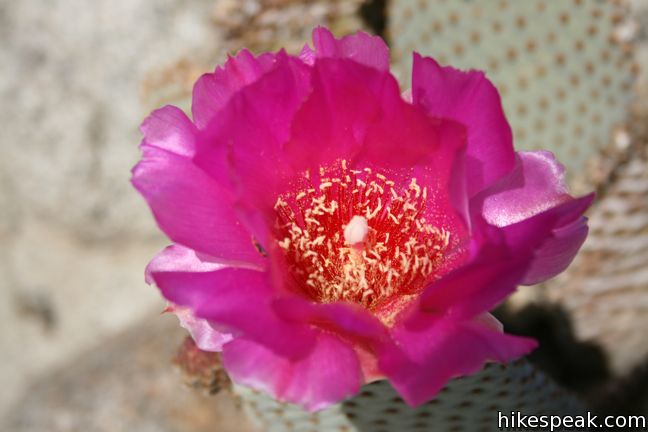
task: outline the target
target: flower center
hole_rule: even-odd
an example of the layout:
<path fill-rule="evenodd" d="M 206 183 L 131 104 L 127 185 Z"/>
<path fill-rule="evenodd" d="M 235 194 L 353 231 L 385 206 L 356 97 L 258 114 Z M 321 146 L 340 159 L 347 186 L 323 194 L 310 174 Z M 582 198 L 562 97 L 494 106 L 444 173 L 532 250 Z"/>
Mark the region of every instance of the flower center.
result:
<path fill-rule="evenodd" d="M 395 295 L 404 295 L 418 293 L 442 262 L 450 239 L 449 232 L 429 224 L 425 218 L 427 187 L 421 188 L 413 177 L 408 185 L 399 188 L 383 174 L 374 172 L 369 167 L 362 170 L 347 169 L 346 160 L 331 170 L 320 168 L 320 176 L 315 182 L 308 173 L 304 182 L 293 192 L 282 195 L 276 201 L 276 234 L 279 246 L 284 252 L 289 268 L 297 283 L 310 297 L 319 302 L 349 301 L 372 308 Z"/>

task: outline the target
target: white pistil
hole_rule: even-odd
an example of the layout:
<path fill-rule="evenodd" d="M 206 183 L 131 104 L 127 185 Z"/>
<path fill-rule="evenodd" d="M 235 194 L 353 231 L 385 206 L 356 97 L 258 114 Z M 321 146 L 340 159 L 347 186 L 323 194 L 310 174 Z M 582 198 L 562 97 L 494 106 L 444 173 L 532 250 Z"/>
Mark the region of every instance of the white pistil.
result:
<path fill-rule="evenodd" d="M 367 219 L 362 216 L 355 215 L 345 227 L 344 230 L 344 237 L 347 244 L 351 245 L 355 245 L 364 242 L 368 233 L 369 229 Z"/>

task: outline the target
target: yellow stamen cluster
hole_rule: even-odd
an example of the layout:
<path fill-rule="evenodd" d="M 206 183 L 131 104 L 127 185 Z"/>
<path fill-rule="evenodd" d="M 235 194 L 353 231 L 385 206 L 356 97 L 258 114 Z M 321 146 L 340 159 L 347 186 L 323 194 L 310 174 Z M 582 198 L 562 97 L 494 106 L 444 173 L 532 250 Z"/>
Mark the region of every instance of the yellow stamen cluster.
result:
<path fill-rule="evenodd" d="M 277 199 L 275 206 L 277 216 L 276 233 L 279 246 L 284 252 L 291 271 L 298 285 L 313 299 L 320 302 L 349 301 L 371 308 L 396 294 L 404 295 L 418 292 L 441 264 L 450 239 L 449 233 L 426 222 L 425 213 L 428 189 L 418 185 L 415 178 L 400 187 L 382 174 L 367 168 L 360 170 L 347 169 L 346 161 L 342 161 L 333 171 L 321 169 L 319 178 L 314 182 L 309 174 L 298 192 L 286 194 Z M 363 242 L 349 245 L 345 240 L 344 230 L 356 215 L 367 221 L 368 231 Z"/>

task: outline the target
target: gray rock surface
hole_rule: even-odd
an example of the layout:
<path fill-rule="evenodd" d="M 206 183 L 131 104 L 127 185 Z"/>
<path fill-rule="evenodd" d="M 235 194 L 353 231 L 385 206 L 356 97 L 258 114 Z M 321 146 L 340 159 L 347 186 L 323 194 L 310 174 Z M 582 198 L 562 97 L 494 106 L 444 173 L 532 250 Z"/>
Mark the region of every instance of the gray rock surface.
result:
<path fill-rule="evenodd" d="M 211 1 L 188 2 L 180 0 L 165 0 L 154 2 L 143 0 L 94 1 L 58 0 L 44 2 L 42 1 L 2 2 L 4 57 L 0 93 L 4 102 L 1 107 L 3 146 L 2 168 L 5 193 L 20 203 L 16 213 L 21 217 L 26 213 L 43 218 L 89 241 L 135 235 L 140 236 L 156 232 L 141 201 L 128 184 L 128 168 L 138 160 L 138 124 L 151 108 L 142 99 L 143 86 L 150 75 L 172 66 L 183 56 L 199 59 L 215 56 L 219 32 L 210 20 Z"/>
<path fill-rule="evenodd" d="M 203 394 L 182 385 L 182 378 L 170 364 L 183 335 L 174 317 L 169 316 L 147 321 L 134 328 L 91 349 L 66 366 L 43 375 L 29 388 L 27 393 L 14 408 L 4 424 L 0 423 L 0 430 L 16 432 L 133 432 L 250 432 L 250 428 L 232 396 L 226 390 L 214 396 Z"/>
<path fill-rule="evenodd" d="M 19 1 L 0 0 L 0 241 L 0 355 L 3 359 L 0 369 L 0 413 L 17 397 L 30 378 L 64 361 L 108 335 L 121 330 L 147 315 L 152 317 L 165 306 L 154 289 L 143 283 L 143 268 L 150 257 L 165 244 L 144 203 L 129 184 L 130 169 L 138 159 L 139 123 L 155 105 L 185 99 L 198 68 L 182 66 L 184 56 L 211 64 L 217 59 L 219 31 L 209 16 L 214 1 L 150 0 L 102 0 L 89 2 L 76 0 Z"/>

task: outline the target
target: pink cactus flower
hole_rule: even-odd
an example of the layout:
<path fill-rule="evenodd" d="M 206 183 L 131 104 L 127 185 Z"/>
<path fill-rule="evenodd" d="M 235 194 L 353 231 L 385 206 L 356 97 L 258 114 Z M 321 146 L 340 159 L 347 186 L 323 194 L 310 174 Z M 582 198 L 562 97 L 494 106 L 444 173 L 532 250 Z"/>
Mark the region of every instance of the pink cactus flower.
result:
<path fill-rule="evenodd" d="M 521 284 L 536 284 L 566 269 L 588 233 L 584 212 L 594 197 L 572 198 L 565 187 L 562 167 L 549 152 L 514 152 L 511 133 L 496 89 L 481 71 L 460 71 L 414 53 L 411 91 L 404 97 L 389 69 L 389 52 L 382 39 L 361 32 L 338 40 L 324 27 L 313 31 L 313 48 L 306 46 L 298 57 L 282 51 L 255 56 L 245 49 L 194 84 L 192 120 L 177 108 L 169 105 L 153 112 L 141 125 L 143 158 L 133 170 L 132 182 L 149 204 L 159 226 L 174 244 L 155 257 L 147 267 L 147 280 L 159 288 L 203 350 L 221 351 L 225 367 L 234 382 L 264 391 L 279 399 L 316 411 L 355 394 L 364 383 L 387 378 L 404 399 L 414 407 L 431 399 L 451 378 L 472 373 L 489 361 L 506 362 L 530 352 L 536 341 L 503 333 L 500 325 L 489 313 Z"/>

